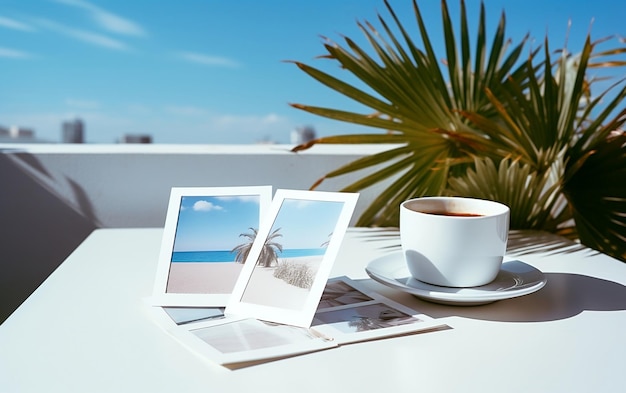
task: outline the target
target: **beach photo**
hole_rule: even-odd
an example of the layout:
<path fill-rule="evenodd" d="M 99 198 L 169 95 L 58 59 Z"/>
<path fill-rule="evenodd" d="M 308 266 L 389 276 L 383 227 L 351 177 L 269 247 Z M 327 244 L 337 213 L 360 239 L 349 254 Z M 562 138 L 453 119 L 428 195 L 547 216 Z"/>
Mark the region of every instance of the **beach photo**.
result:
<path fill-rule="evenodd" d="M 358 194 L 347 193 L 277 189 L 268 212 L 263 220 L 243 270 L 237 282 L 225 311 L 226 315 L 236 315 L 261 319 L 266 321 L 303 327 L 308 327 L 318 306 L 332 267 L 358 198 Z"/>
<path fill-rule="evenodd" d="M 243 267 L 254 240 L 254 234 L 259 228 L 261 215 L 271 202 L 271 187 L 226 187 L 222 188 L 172 188 L 155 284 L 155 299 L 160 305 L 181 306 L 225 306 Z"/>
<path fill-rule="evenodd" d="M 168 293 L 194 293 L 198 294 L 231 293 L 253 241 L 248 235 L 248 231 L 254 230 L 258 227 L 259 199 L 258 195 L 234 195 L 232 196 L 182 196 L 181 203 L 166 291 Z"/>
<path fill-rule="evenodd" d="M 322 261 L 340 213 L 343 207 L 343 202 L 329 201 L 316 201 L 292 199 L 285 199 L 275 219 L 271 230 L 264 243 L 241 301 L 256 304 L 291 309 L 301 309 L 306 301 Z"/>

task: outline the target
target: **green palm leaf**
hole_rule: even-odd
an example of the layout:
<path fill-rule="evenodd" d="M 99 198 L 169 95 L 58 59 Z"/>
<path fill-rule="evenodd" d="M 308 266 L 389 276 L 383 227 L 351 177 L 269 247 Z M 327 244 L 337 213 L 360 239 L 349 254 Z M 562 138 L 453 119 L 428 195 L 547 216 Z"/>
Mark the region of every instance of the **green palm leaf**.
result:
<path fill-rule="evenodd" d="M 565 194 L 570 202 L 578 233 L 582 242 L 604 252 L 615 256 L 626 261 L 626 190 L 623 183 L 626 176 L 626 134 L 620 132 L 595 145 L 593 149 L 580 166 L 574 169 L 575 173 L 569 177 L 564 186 Z M 622 123 L 626 119 L 622 116 Z"/>
<path fill-rule="evenodd" d="M 357 23 L 369 47 L 362 46 L 346 36 L 342 45 L 327 40 L 324 46 L 327 52 L 322 58 L 337 62 L 342 70 L 357 78 L 367 88 L 367 92 L 309 65 L 294 62 L 300 69 L 323 84 L 369 109 L 368 114 L 292 103 L 295 108 L 323 117 L 373 128 L 379 133 L 324 137 L 294 148 L 296 152 L 322 143 L 376 143 L 389 145 L 389 150 L 357 160 L 329 173 L 314 184 L 313 189 L 326 179 L 346 175 L 366 169 L 362 178 L 344 187 L 344 191 L 356 192 L 384 183 L 384 189 L 359 218 L 357 225 L 376 226 L 398 226 L 399 204 L 409 198 L 428 195 L 453 194 L 499 200 L 511 206 L 511 228 L 540 229 L 575 236 L 577 230 L 583 243 L 621 258 L 626 254 L 625 206 L 626 188 L 623 134 L 614 135 L 626 123 L 626 109 L 615 115 L 626 96 L 626 86 L 611 94 L 623 81 L 597 94 L 591 88 L 604 79 L 590 77 L 588 69 L 602 67 L 620 67 L 626 64 L 619 56 L 626 54 L 624 41 L 616 48 L 597 50 L 606 39 L 592 42 L 588 35 L 580 53 L 571 54 L 565 49 L 552 53 L 546 39 L 543 46 L 534 49 L 522 60 L 528 35 L 515 45 L 505 38 L 505 14 L 501 16 L 488 46 L 485 6 L 481 5 L 473 47 L 464 1 L 460 1 L 459 29 L 455 30 L 445 0 L 441 3 L 445 61 L 440 63 L 416 0 L 413 7 L 420 43 L 415 42 L 386 0 L 392 24 L 379 15 L 380 31 L 368 22 Z"/>
<path fill-rule="evenodd" d="M 368 167 L 386 166 L 343 189 L 358 191 L 391 178 L 395 179 L 357 222 L 363 225 L 397 225 L 397 206 L 400 201 L 416 196 L 438 194 L 445 190 L 449 173 L 462 172 L 474 163 L 471 156 L 478 153 L 497 156 L 508 154 L 501 144 L 489 139 L 483 131 L 470 127 L 459 109 L 466 108 L 479 111 L 487 116 L 495 112 L 483 87 L 500 89 L 506 79 L 524 77 L 518 70 L 526 67 L 525 63 L 516 66 L 523 44 L 519 45 L 509 52 L 504 39 L 505 24 L 503 15 L 494 36 L 491 52 L 487 51 L 484 9 L 482 7 L 478 29 L 480 38 L 475 47 L 476 59 L 472 62 L 467 17 L 463 6 L 460 54 L 458 58 L 452 23 L 446 9 L 442 16 L 445 28 L 446 48 L 448 48 L 447 70 L 455 84 L 449 89 L 440 64 L 427 34 L 425 24 L 415 1 L 414 6 L 416 21 L 421 33 L 423 49 L 418 48 L 387 2 L 386 6 L 402 39 L 398 39 L 388 23 L 379 15 L 378 19 L 383 27 L 384 36 L 369 23 L 358 23 L 371 48 L 367 50 L 345 37 L 345 47 L 331 42 L 324 44 L 328 54 L 322 57 L 337 61 L 343 69 L 359 78 L 374 93 L 370 94 L 313 67 L 297 62 L 299 68 L 323 84 L 372 110 L 367 114 L 296 104 L 291 104 L 296 108 L 324 117 L 384 130 L 385 134 L 320 138 L 306 145 L 295 147 L 294 152 L 318 143 L 379 143 L 400 144 L 407 148 L 367 158 L 341 168 L 320 179 L 315 185 L 327 178 L 341 175 Z M 471 70 L 471 64 L 479 66 L 481 70 Z"/>
<path fill-rule="evenodd" d="M 470 168 L 464 176 L 449 178 L 449 193 L 451 194 L 498 201 L 507 205 L 511 210 L 511 229 L 534 229 L 539 228 L 556 230 L 563 222 L 566 217 L 559 216 L 558 220 L 550 214 L 562 200 L 559 197 L 559 188 L 560 184 L 553 181 L 552 173 L 548 171 L 541 173 L 534 170 L 531 165 L 508 159 L 501 160 L 498 167 L 491 159 L 476 158 L 474 168 Z"/>

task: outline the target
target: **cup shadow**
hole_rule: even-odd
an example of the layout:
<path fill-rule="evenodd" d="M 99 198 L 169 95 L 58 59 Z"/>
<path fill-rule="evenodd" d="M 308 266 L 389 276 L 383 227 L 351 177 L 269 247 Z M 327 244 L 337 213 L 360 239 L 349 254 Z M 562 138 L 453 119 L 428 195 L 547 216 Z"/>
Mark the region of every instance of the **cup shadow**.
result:
<path fill-rule="evenodd" d="M 492 321 L 511 322 L 542 322 L 559 320 L 573 317 L 584 311 L 619 311 L 626 310 L 626 286 L 616 282 L 584 275 L 567 273 L 543 273 L 547 280 L 546 285 L 538 291 L 528 295 L 477 306 L 455 306 L 438 304 L 425 301 L 407 293 L 390 288 L 371 279 L 367 279 L 377 288 L 375 290 L 386 296 L 413 306 L 419 311 L 436 318 L 455 316 Z M 539 231 L 519 230 L 521 231 L 510 231 L 507 252 L 507 256 L 521 256 L 538 252 L 545 254 L 559 254 L 584 253 L 592 256 L 598 253 L 579 244 L 550 233 Z M 356 236 L 366 240 L 377 242 L 380 249 L 392 252 L 401 251 L 398 229 L 365 232 Z"/>
<path fill-rule="evenodd" d="M 416 299 L 420 304 L 419 310 L 435 318 L 440 318 L 454 316 L 485 320 L 505 322 L 542 322 L 559 320 L 569 318 L 579 314 L 584 311 L 619 311 L 626 310 L 626 286 L 612 281 L 577 274 L 561 273 L 544 273 L 547 279 L 546 285 L 538 291 L 528 295 L 478 306 L 445 306 Z"/>

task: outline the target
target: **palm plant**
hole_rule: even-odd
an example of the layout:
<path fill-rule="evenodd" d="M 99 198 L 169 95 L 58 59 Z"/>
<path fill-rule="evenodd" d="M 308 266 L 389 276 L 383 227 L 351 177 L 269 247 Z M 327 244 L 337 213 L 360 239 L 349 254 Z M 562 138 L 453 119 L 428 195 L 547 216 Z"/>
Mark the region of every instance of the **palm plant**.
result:
<path fill-rule="evenodd" d="M 258 233 L 257 229 L 250 227 L 251 233 L 241 233 L 238 237 L 245 237 L 246 241 L 234 247 L 230 252 L 235 253 L 235 262 L 244 263 L 248 256 L 250 252 L 255 239 Z"/>
<path fill-rule="evenodd" d="M 596 67 L 621 66 L 625 63 L 613 59 L 626 52 L 624 45 L 600 53 L 597 48 L 603 41 L 592 42 L 588 36 L 581 53 L 573 55 L 563 48 L 554 62 L 547 42 L 522 58 L 527 37 L 515 46 L 505 39 L 505 16 L 503 12 L 491 42 L 487 46 L 485 10 L 481 3 L 475 46 L 472 52 L 464 1 L 460 1 L 460 36 L 456 37 L 445 0 L 441 2 L 446 62 L 440 64 L 431 43 L 419 8 L 414 0 L 413 7 L 422 43 L 422 49 L 415 44 L 389 4 L 384 1 L 399 33 L 394 33 L 382 16 L 377 16 L 387 39 L 368 22 L 358 24 L 378 60 L 349 38 L 345 38 L 347 48 L 327 40 L 325 58 L 333 59 L 375 93 L 369 93 L 311 66 L 295 62 L 300 69 L 323 84 L 372 109 L 373 113 L 360 113 L 296 104 L 292 106 L 320 116 L 385 130 L 381 133 L 324 137 L 296 147 L 295 152 L 320 143 L 391 143 L 387 151 L 359 159 L 331 172 L 314 184 L 313 189 L 325 179 L 372 167 L 378 168 L 341 191 L 357 192 L 392 178 L 392 182 L 370 205 L 359 218 L 357 226 L 398 226 L 399 203 L 409 198 L 428 195 L 459 195 L 498 200 L 511 206 L 511 229 L 542 229 L 579 239 L 585 244 L 626 261 L 626 136 L 620 129 L 626 121 L 626 110 L 618 110 L 626 95 L 623 85 L 612 97 L 608 88 L 595 97 L 590 90 L 598 81 L 589 77 L 589 70 Z"/>
<path fill-rule="evenodd" d="M 258 260 L 258 265 L 265 267 L 269 267 L 273 264 L 278 262 L 278 253 L 283 251 L 283 248 L 281 244 L 276 242 L 275 239 L 282 236 L 279 232 L 282 228 L 277 228 L 271 232 L 268 236 L 265 241 Z"/>
<path fill-rule="evenodd" d="M 271 232 L 265 241 L 257 262 L 257 264 L 264 267 L 268 267 L 278 261 L 278 253 L 282 251 L 282 245 L 273 240 L 283 235 L 279 233 L 281 227 Z M 247 241 L 234 247 L 231 251 L 236 253 L 235 258 L 235 262 L 244 263 L 248 256 L 251 250 L 258 233 L 257 229 L 251 227 L 250 229 L 252 233 L 243 233 L 238 236 L 247 238 Z"/>

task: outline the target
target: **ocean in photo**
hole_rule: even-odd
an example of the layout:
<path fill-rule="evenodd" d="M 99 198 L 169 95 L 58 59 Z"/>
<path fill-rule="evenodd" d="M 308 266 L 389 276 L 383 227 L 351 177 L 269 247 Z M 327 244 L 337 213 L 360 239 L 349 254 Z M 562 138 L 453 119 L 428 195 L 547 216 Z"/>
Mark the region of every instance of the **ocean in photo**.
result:
<path fill-rule="evenodd" d="M 212 251 L 179 251 L 173 252 L 171 262 L 175 263 L 196 262 L 220 263 L 225 262 L 234 262 L 236 253 L 226 250 Z M 291 258 L 313 256 L 324 255 L 326 248 L 310 248 L 308 249 L 288 249 L 284 250 L 278 254 L 278 258 Z"/>
<path fill-rule="evenodd" d="M 232 252 L 228 250 L 223 250 L 221 251 L 177 251 L 172 253 L 172 258 L 171 262 L 234 262 L 236 253 Z"/>

